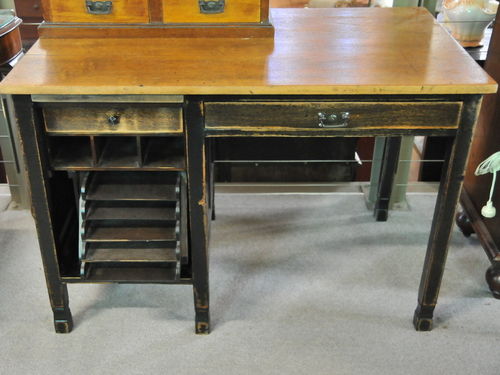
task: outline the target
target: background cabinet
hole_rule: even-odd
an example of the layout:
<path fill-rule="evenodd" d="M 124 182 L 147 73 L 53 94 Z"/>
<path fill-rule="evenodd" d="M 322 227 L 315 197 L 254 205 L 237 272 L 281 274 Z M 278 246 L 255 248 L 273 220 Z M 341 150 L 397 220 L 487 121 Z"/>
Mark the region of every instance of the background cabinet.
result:
<path fill-rule="evenodd" d="M 500 299 L 500 215 L 490 219 L 482 217 L 480 213 L 482 207 L 488 199 L 492 175 L 475 176 L 474 172 L 478 164 L 495 152 L 500 151 L 500 133 L 498 129 L 500 121 L 500 94 L 489 94 L 484 97 L 482 107 L 476 127 L 464 182 L 464 186 L 461 196 L 461 203 L 465 212 L 457 214 L 457 223 L 466 236 L 476 232 L 481 243 L 492 264 L 486 273 L 486 278 L 493 295 Z M 500 82 L 500 28 L 497 22 L 493 30 L 484 69 L 496 80 Z M 493 200 L 497 208 L 500 204 L 500 189 L 497 188 Z"/>

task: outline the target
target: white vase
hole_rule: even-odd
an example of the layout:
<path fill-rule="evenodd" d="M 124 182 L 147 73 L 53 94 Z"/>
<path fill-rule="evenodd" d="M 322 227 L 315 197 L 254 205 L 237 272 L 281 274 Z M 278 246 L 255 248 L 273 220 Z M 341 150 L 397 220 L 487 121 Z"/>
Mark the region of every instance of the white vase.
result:
<path fill-rule="evenodd" d="M 498 8 L 498 2 L 493 0 L 444 0 L 442 10 L 443 15 L 442 20 L 453 36 L 463 47 L 475 47 L 480 46 L 481 41 L 484 36 L 484 31 L 494 19 Z"/>

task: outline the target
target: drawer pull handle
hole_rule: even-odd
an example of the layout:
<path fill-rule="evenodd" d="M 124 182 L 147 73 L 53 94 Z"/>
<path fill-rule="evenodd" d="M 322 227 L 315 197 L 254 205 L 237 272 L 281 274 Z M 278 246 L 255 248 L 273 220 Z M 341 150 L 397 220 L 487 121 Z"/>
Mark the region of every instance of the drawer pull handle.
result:
<path fill-rule="evenodd" d="M 200 12 L 204 14 L 213 14 L 222 13 L 224 12 L 225 4 L 225 0 L 199 0 L 199 4 Z"/>
<path fill-rule="evenodd" d="M 109 125 L 113 126 L 117 126 L 119 124 L 120 120 L 120 116 L 119 114 L 115 114 L 110 116 L 109 116 L 107 120 L 109 124 Z"/>
<path fill-rule="evenodd" d="M 95 1 L 87 0 L 86 3 L 87 12 L 90 14 L 99 15 L 104 15 L 111 14 L 112 10 L 112 1 Z"/>
<path fill-rule="evenodd" d="M 333 113 L 329 114 L 322 112 L 318 112 L 318 120 L 319 122 L 318 126 L 322 128 L 338 128 L 347 127 L 349 123 L 350 113 L 348 112 Z"/>

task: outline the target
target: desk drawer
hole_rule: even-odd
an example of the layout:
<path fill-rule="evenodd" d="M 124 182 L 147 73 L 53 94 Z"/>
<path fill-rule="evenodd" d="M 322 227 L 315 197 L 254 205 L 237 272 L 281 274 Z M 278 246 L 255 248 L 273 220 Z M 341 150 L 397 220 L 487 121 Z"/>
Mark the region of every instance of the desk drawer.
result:
<path fill-rule="evenodd" d="M 163 12 L 164 22 L 171 23 L 241 23 L 252 22 L 256 23 L 260 22 L 261 13 L 261 0 L 231 0 L 205 1 L 167 0 L 163 0 Z M 213 5 L 220 6 L 220 10 L 216 11 L 204 10 L 208 4 Z"/>
<path fill-rule="evenodd" d="M 182 114 L 182 109 L 179 105 L 173 106 L 131 106 L 109 105 L 104 106 L 94 105 L 69 105 L 65 106 L 47 106 L 43 108 L 45 126 L 48 133 L 67 134 L 71 135 L 78 134 L 158 134 L 171 134 L 182 133 L 183 129 Z"/>
<path fill-rule="evenodd" d="M 149 23 L 149 13 L 148 0 L 112 0 L 108 1 L 86 0 L 45 0 L 44 5 L 48 19 L 45 21 L 59 23 L 65 23 L 69 22 L 74 23 Z"/>
<path fill-rule="evenodd" d="M 439 128 L 446 129 L 458 128 L 462 102 L 205 102 L 206 128 L 213 131 L 235 130 L 245 132 L 273 132 L 280 131 L 289 132 L 306 130 L 311 132 L 340 131 L 347 128 L 357 130 L 378 128 L 415 129 Z"/>

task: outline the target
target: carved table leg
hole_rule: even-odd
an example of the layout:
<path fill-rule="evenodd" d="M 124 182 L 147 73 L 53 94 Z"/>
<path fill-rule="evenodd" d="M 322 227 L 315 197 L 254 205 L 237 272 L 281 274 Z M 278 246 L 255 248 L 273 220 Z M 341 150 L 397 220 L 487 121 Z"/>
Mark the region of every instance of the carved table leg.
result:
<path fill-rule="evenodd" d="M 201 102 L 195 101 L 189 101 L 186 107 L 186 136 L 188 167 L 189 210 L 190 224 L 190 241 L 193 287 L 195 311 L 195 328 L 197 334 L 208 334 L 210 330 L 209 299 L 208 249 L 208 204 L 209 196 L 207 169 L 207 156 L 202 113 L 201 108 Z"/>
<path fill-rule="evenodd" d="M 476 119 L 479 100 L 478 95 L 465 99 L 460 125 L 443 171 L 430 234 L 419 290 L 418 303 L 413 322 L 416 330 L 421 331 L 428 331 L 432 329 L 433 321 L 433 312 L 436 305 L 446 260 L 451 230 L 453 225 L 454 215 L 462 184 L 464 172 L 471 141 L 473 127 Z"/>
<path fill-rule="evenodd" d="M 466 211 L 461 211 L 456 214 L 455 221 L 458 227 L 461 231 L 465 237 L 470 237 L 470 235 L 475 233 L 475 231 L 469 218 L 465 212 Z"/>
<path fill-rule="evenodd" d="M 388 137 L 385 141 L 384 153 L 383 157 L 382 166 L 377 194 L 377 198 L 374 209 L 374 216 L 377 221 L 387 221 L 389 208 L 389 204 L 391 196 L 394 180 L 397 169 L 399 158 L 399 153 L 401 145 L 401 137 Z"/>

